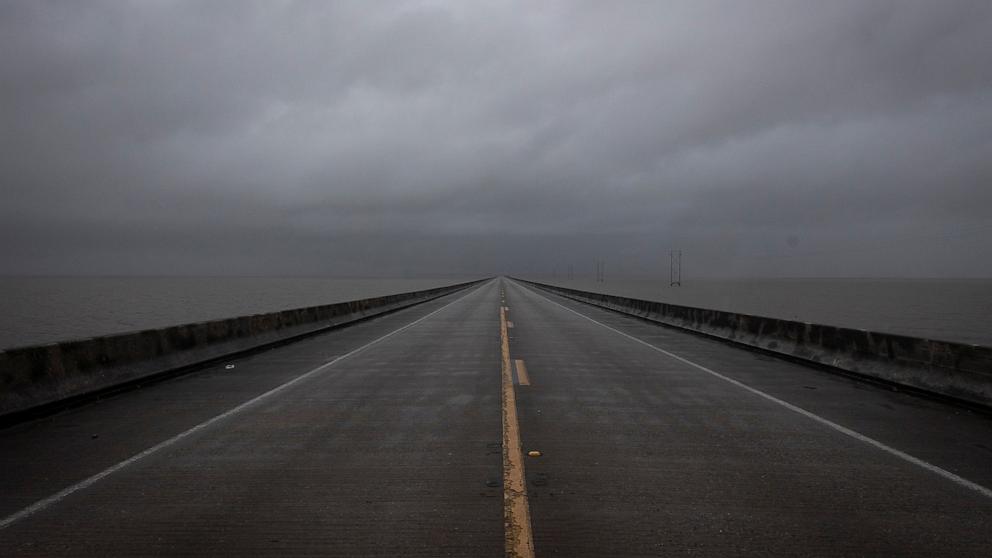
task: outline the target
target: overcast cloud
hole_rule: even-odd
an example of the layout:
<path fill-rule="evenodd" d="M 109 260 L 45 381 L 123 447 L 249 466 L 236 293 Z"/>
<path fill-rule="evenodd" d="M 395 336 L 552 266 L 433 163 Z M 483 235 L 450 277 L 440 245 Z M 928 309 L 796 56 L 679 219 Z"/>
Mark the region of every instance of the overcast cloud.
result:
<path fill-rule="evenodd" d="M 605 259 L 612 274 L 639 276 L 665 271 L 669 248 L 683 248 L 687 275 L 992 276 L 992 2 L 977 1 L 683 2 L 253 2 L 37 1 L 0 2 L 0 273 L 348 275 L 550 273 L 553 268 L 591 274 L 595 258 Z"/>

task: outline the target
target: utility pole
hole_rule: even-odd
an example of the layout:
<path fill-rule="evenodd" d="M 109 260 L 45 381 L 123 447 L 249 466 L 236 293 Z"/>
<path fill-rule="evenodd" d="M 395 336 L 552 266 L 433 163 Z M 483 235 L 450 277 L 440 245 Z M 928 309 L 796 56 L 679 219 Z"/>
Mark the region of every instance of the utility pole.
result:
<path fill-rule="evenodd" d="M 673 250 L 670 251 L 670 286 L 681 286 L 682 264 L 682 250 Z"/>

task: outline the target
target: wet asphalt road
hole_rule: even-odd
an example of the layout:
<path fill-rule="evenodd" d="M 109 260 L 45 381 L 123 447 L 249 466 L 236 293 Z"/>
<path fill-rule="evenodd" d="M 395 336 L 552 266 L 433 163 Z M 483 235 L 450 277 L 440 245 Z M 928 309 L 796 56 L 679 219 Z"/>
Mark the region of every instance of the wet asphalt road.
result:
<path fill-rule="evenodd" d="M 988 556 L 992 545 L 992 497 L 925 468 L 925 464 L 992 488 L 992 418 L 741 349 L 549 295 L 504 279 L 370 321 L 222 365 L 0 431 L 0 518 L 0 556 L 205 556 L 230 555 L 411 556 L 503 556 L 499 294 L 505 288 L 512 359 L 524 361 L 530 382 L 515 388 L 523 450 L 543 453 L 524 462 L 536 556 L 675 556 L 789 555 L 804 556 Z M 655 350 L 644 343 L 665 349 L 722 377 Z M 825 421 L 857 433 L 861 440 L 828 425 Z M 761 397 L 728 379 L 768 395 Z M 915 463 L 881 446 L 922 461 Z M 799 414 L 789 404 L 822 419 Z"/>

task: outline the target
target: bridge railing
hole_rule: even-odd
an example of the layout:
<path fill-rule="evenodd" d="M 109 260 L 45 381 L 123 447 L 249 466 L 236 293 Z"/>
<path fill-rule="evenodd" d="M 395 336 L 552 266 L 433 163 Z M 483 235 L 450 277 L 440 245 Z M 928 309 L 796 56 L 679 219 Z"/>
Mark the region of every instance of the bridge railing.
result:
<path fill-rule="evenodd" d="M 751 348 L 778 354 L 786 357 L 833 368 L 845 372 L 986 407 L 992 407 L 992 347 L 926 339 L 892 334 L 677 305 L 580 290 L 516 279 L 544 290 L 572 299 Z"/>
<path fill-rule="evenodd" d="M 242 353 L 283 343 L 330 329 L 418 304 L 481 283 L 476 281 L 430 289 L 359 300 L 159 328 L 0 351 L 0 423 L 17 421 L 34 414 L 43 414 L 52 408 L 70 404 L 75 400 L 85 399 L 178 373 Z"/>

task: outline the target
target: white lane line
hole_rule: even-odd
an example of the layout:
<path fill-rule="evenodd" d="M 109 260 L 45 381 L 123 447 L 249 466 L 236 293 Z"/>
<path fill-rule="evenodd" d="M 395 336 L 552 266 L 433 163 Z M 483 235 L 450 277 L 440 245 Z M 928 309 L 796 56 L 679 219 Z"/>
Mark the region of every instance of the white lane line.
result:
<path fill-rule="evenodd" d="M 470 292 L 434 311 L 408 324 L 336 358 L 274 388 L 223 413 L 198 424 L 185 431 L 170 438 L 63 490 L 36 502 L 0 520 L 0 530 L 49 507 L 78 491 L 82 490 L 144 458 L 172 445 L 188 437 L 244 410 L 276 395 L 294 385 L 323 371 L 337 363 L 387 339 L 428 319 L 477 291 L 473 288 Z"/>
<path fill-rule="evenodd" d="M 745 384 L 633 336 L 609 326 L 563 305 L 532 289 L 527 289 L 551 303 L 618 334 L 727 382 L 828 427 L 836 431 L 881 450 L 980 494 L 986 497 L 992 498 L 992 489 L 968 480 L 942 468 L 922 460 L 848 428 Z"/>

